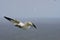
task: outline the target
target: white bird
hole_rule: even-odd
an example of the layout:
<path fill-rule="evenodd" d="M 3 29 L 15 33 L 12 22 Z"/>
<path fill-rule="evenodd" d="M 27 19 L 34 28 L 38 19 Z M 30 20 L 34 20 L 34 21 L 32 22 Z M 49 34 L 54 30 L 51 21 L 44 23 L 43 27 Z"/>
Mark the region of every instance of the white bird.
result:
<path fill-rule="evenodd" d="M 14 19 L 4 16 L 4 18 L 10 21 L 11 22 L 17 27 L 25 29 L 30 29 L 28 28 L 33 27 L 37 29 L 37 27 L 31 22 L 26 22 L 24 23 Z"/>

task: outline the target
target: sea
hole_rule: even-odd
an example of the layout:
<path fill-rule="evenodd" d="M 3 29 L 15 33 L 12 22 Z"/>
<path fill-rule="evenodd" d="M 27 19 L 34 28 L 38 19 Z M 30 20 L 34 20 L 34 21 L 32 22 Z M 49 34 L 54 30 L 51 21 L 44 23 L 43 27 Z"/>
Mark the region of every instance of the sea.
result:
<path fill-rule="evenodd" d="M 0 40 L 60 40 L 60 18 L 17 18 L 19 21 L 26 22 L 30 21 L 34 23 L 36 25 L 37 29 L 36 29 L 33 27 L 29 28 L 31 29 L 26 30 L 20 29 L 22 28 L 15 27 L 12 23 L 7 20 L 3 18 L 1 18 L 0 21 Z"/>

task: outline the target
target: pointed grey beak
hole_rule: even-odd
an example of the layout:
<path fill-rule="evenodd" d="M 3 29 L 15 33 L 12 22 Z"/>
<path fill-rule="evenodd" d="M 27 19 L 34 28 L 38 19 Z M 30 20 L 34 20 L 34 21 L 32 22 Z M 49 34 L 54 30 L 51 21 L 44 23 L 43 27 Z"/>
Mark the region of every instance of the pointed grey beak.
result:
<path fill-rule="evenodd" d="M 4 16 L 4 18 L 10 21 L 12 20 L 14 20 L 8 17 Z"/>
<path fill-rule="evenodd" d="M 36 28 L 35 24 L 32 23 L 34 28 L 37 29 L 37 26 Z"/>

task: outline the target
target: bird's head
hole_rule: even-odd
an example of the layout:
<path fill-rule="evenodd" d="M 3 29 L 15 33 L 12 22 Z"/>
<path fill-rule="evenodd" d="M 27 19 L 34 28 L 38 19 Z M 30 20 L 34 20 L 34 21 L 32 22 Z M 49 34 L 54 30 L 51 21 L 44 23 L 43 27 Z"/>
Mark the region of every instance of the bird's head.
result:
<path fill-rule="evenodd" d="M 37 29 L 37 28 L 34 23 L 30 22 L 28 22 L 28 25 L 32 26 Z"/>
<path fill-rule="evenodd" d="M 29 25 L 32 25 L 32 22 L 28 22 Z"/>

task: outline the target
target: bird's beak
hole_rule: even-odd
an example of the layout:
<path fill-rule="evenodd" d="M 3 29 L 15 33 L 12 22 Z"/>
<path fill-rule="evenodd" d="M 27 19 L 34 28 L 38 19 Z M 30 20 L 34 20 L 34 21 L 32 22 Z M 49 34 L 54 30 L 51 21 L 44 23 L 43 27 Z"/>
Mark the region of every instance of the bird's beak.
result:
<path fill-rule="evenodd" d="M 32 23 L 34 28 L 37 29 L 37 26 L 36 28 L 35 24 Z"/>

